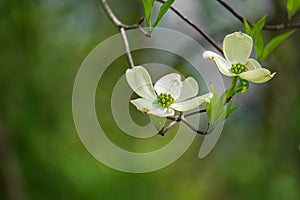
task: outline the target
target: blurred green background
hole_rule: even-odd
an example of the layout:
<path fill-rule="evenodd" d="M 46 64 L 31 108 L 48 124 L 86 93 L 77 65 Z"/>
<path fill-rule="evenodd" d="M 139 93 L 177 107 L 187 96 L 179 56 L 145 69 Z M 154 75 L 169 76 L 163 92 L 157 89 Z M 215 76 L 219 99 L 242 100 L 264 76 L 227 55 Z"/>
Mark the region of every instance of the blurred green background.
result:
<path fill-rule="evenodd" d="M 76 132 L 72 116 L 72 90 L 75 77 L 82 61 L 98 43 L 118 32 L 117 28 L 111 23 L 96 0 L 5 0 L 0 2 L 0 36 L 1 40 L 0 53 L 0 88 L 1 92 L 0 105 L 0 199 L 132 199 L 206 199 L 210 200 L 229 199 L 245 199 L 296 200 L 300 198 L 300 74 L 298 70 L 300 66 L 299 50 L 300 42 L 300 31 L 296 31 L 288 40 L 281 45 L 265 60 L 264 65 L 277 72 L 275 78 L 266 84 L 260 85 L 252 84 L 250 91 L 237 97 L 236 101 L 243 106 L 226 121 L 223 132 L 216 146 L 210 154 L 203 159 L 198 159 L 198 153 L 203 137 L 197 136 L 193 144 L 183 156 L 171 165 L 161 170 L 144 174 L 132 174 L 116 171 L 105 166 L 91 156 L 81 142 Z M 192 19 L 198 23 L 220 43 L 226 34 L 243 29 L 243 25 L 215 1 L 184 1 L 177 0 L 176 4 Z M 127 139 L 123 141 L 124 136 L 111 120 L 109 101 L 114 81 L 125 72 L 127 63 L 126 57 L 122 56 L 115 64 L 124 66 L 117 70 L 113 67 L 107 70 L 102 91 L 99 95 L 98 113 L 110 116 L 101 122 L 112 133 L 112 138 L 126 149 Z M 252 22 L 257 20 L 265 14 L 269 15 L 268 23 L 285 22 L 286 18 L 283 1 L 235 0 L 227 1 Z M 129 24 L 137 22 L 143 13 L 140 1 L 109 0 L 110 5 L 120 19 Z M 208 49 L 214 50 L 205 41 L 184 23 L 179 23 L 177 28 L 185 30 Z M 181 20 L 169 13 L 159 26 L 171 27 Z M 282 32 L 265 31 L 264 35 L 267 40 Z M 161 144 L 164 138 L 156 136 L 151 142 Z M 298 12 L 292 21 L 300 21 L 300 16 Z M 133 58 L 138 59 L 138 51 Z"/>

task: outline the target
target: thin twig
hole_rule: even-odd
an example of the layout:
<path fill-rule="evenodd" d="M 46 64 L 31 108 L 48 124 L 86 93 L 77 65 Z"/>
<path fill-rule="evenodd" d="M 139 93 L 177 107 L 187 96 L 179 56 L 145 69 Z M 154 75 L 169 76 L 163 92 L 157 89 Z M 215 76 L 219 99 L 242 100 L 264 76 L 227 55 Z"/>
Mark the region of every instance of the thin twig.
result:
<path fill-rule="evenodd" d="M 148 33 L 147 33 L 142 29 L 141 24 L 143 22 L 144 18 L 141 18 L 139 22 L 136 24 L 132 25 L 128 25 L 121 22 L 116 16 L 111 9 L 106 0 L 101 0 L 101 4 L 107 15 L 111 20 L 119 29 L 124 45 L 129 64 L 130 64 L 129 68 L 131 69 L 135 66 L 133 60 L 127 36 L 125 30 L 138 28 L 144 35 L 149 36 Z"/>
<path fill-rule="evenodd" d="M 105 11 L 107 15 L 111 20 L 117 27 L 127 29 L 125 30 L 139 28 L 141 23 L 143 22 L 144 18 L 141 18 L 139 22 L 137 24 L 129 25 L 122 23 L 116 16 L 111 9 L 106 0 L 101 0 L 101 4 Z"/>
<path fill-rule="evenodd" d="M 202 131 L 198 129 L 193 126 L 187 121 L 186 120 L 183 115 L 181 118 L 182 123 L 183 122 L 184 123 L 191 129 L 195 132 L 202 135 L 207 135 L 208 133 L 208 129 L 204 131 Z"/>
<path fill-rule="evenodd" d="M 179 122 L 180 121 L 175 120 L 171 122 L 170 123 L 167 127 L 161 129 L 158 134 L 162 136 L 164 136 L 166 132 Z"/>
<path fill-rule="evenodd" d="M 173 6 L 171 6 L 170 9 L 175 13 L 183 20 L 192 27 L 198 32 L 211 44 L 221 53 L 223 54 L 222 48 L 218 45 L 216 41 L 212 38 L 204 31 L 191 20 L 185 15 L 183 13 Z M 156 0 L 161 3 L 165 3 L 165 1 L 163 0 Z"/>
<path fill-rule="evenodd" d="M 300 23 L 291 24 L 285 23 L 284 24 L 270 25 L 265 25 L 263 28 L 266 30 L 273 30 L 288 29 L 299 29 L 300 27 Z"/>
<path fill-rule="evenodd" d="M 189 113 L 185 114 L 185 117 L 187 117 L 197 114 L 206 112 L 206 109 L 200 109 L 200 110 Z"/>
<path fill-rule="evenodd" d="M 185 118 L 185 117 L 181 111 L 179 116 L 168 116 L 167 119 L 171 119 L 173 121 L 166 127 L 161 129 L 158 134 L 164 136 L 167 131 L 168 131 L 175 125 L 179 122 L 182 121 L 184 123 L 191 129 L 195 132 L 202 135 L 206 135 L 210 133 L 208 131 L 209 127 L 209 123 L 208 126 L 208 128 L 204 131 L 199 130 L 189 123 Z"/>
<path fill-rule="evenodd" d="M 300 28 L 300 23 L 293 24 L 283 23 L 282 24 L 270 25 L 264 25 L 263 29 L 268 30 L 276 30 L 287 29 L 291 29 Z M 245 19 L 246 20 L 248 24 L 253 25 L 253 23 L 252 23 L 246 19 L 236 11 L 236 10 L 223 0 L 216 0 L 224 7 L 240 21 L 241 21 L 243 24 Z"/>
<path fill-rule="evenodd" d="M 239 20 L 242 22 L 244 22 L 244 18 L 248 23 L 248 24 L 252 24 L 251 22 L 247 20 L 242 16 L 232 7 L 224 1 L 222 0 L 216 0 L 224 7 Z"/>
<path fill-rule="evenodd" d="M 129 67 L 131 70 L 134 66 L 134 64 L 130 49 L 127 36 L 123 27 L 120 28 L 120 33 L 122 37 L 123 42 L 125 47 L 126 53 L 128 60 L 128 61 L 130 65 Z"/>

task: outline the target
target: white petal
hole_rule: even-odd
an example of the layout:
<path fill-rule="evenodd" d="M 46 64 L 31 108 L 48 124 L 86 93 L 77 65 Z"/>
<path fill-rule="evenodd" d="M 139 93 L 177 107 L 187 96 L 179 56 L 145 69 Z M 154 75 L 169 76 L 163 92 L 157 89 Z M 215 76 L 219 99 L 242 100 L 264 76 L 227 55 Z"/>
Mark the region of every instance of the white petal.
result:
<path fill-rule="evenodd" d="M 195 96 L 198 94 L 199 90 L 198 84 L 196 80 L 192 77 L 187 77 L 182 83 L 181 93 L 180 96 L 177 101 L 181 101 L 186 100 Z"/>
<path fill-rule="evenodd" d="M 221 56 L 211 51 L 205 51 L 203 54 L 203 58 L 213 60 L 216 64 L 219 70 L 223 75 L 228 76 L 234 76 L 234 74 L 232 74 L 230 70 L 231 68 L 231 64 Z"/>
<path fill-rule="evenodd" d="M 274 77 L 276 73 L 275 71 L 274 73 L 273 73 L 269 75 L 265 76 L 265 78 L 257 80 L 253 80 L 252 82 L 257 83 L 263 83 L 268 81 Z"/>
<path fill-rule="evenodd" d="M 148 113 L 152 107 L 153 102 L 152 102 L 149 100 L 145 98 L 139 98 L 137 99 L 129 101 L 134 105 L 135 105 L 138 110 L 144 113 Z"/>
<path fill-rule="evenodd" d="M 257 60 L 251 58 L 246 62 L 245 66 L 250 70 L 252 70 L 262 68 L 260 64 Z"/>
<path fill-rule="evenodd" d="M 255 83 L 262 83 L 267 81 L 271 79 L 275 74 L 276 73 L 270 74 L 272 73 L 268 70 L 263 68 L 258 68 L 260 69 L 251 70 L 247 71 L 240 74 L 239 75 L 241 78 Z"/>
<path fill-rule="evenodd" d="M 175 73 L 171 73 L 171 74 L 166 75 L 161 78 L 155 83 L 154 88 L 158 96 L 159 95 L 162 93 L 164 93 L 171 94 L 175 101 L 176 100 L 179 98 L 181 91 L 182 84 L 181 77 L 179 74 Z"/>
<path fill-rule="evenodd" d="M 147 99 L 143 98 L 137 98 L 139 99 L 131 100 L 130 102 L 135 105 L 138 110 L 146 114 L 150 114 L 162 117 L 171 116 L 172 116 L 175 114 L 174 110 L 166 108 L 164 108 L 157 104 L 152 102 Z"/>
<path fill-rule="evenodd" d="M 126 78 L 128 83 L 134 92 L 138 95 L 149 100 L 153 101 L 156 99 L 156 95 L 152 84 L 151 78 L 149 74 L 145 68 L 141 66 L 137 66 L 131 69 L 127 69 L 126 74 Z"/>
<path fill-rule="evenodd" d="M 209 102 L 212 97 L 212 93 L 208 93 L 203 95 L 202 95 L 186 101 L 173 103 L 170 107 L 174 109 L 175 110 L 185 112 L 183 111 L 188 111 L 193 109 L 197 107 L 203 103 L 205 102 Z"/>
<path fill-rule="evenodd" d="M 245 64 L 248 59 L 250 56 L 252 50 L 253 42 L 251 37 L 241 32 L 237 32 L 230 34 L 225 37 L 223 43 L 223 49 L 225 58 L 232 64 L 236 64 L 238 63 Z"/>

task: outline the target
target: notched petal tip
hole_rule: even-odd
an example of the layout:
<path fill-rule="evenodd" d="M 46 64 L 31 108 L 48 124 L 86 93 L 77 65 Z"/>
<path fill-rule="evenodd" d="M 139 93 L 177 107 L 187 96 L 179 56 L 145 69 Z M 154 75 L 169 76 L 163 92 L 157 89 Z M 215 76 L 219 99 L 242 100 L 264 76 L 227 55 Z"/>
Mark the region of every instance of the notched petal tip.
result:
<path fill-rule="evenodd" d="M 273 73 L 267 76 L 270 78 L 273 78 L 276 74 L 276 72 Z"/>
<path fill-rule="evenodd" d="M 214 56 L 215 53 L 211 51 L 207 51 L 203 52 L 203 55 L 202 55 L 204 59 L 214 60 L 215 57 Z"/>
<path fill-rule="evenodd" d="M 248 59 L 250 55 L 252 50 L 253 42 L 252 38 L 248 35 L 242 32 L 235 32 L 230 34 L 226 35 L 223 41 L 223 49 L 225 58 L 232 64 L 239 63 L 245 64 Z"/>
<path fill-rule="evenodd" d="M 213 60 L 217 66 L 219 70 L 223 75 L 227 76 L 231 76 L 235 75 L 230 71 L 231 66 L 230 63 L 221 56 L 220 55 L 215 53 L 211 51 L 205 51 L 203 54 L 203 58 Z"/>
<path fill-rule="evenodd" d="M 241 77 L 241 78 L 252 82 L 255 83 L 263 83 L 268 81 L 272 78 L 273 78 L 276 73 L 271 74 L 271 73 L 268 69 L 262 68 L 259 69 L 251 70 L 244 72 L 238 75 Z"/>

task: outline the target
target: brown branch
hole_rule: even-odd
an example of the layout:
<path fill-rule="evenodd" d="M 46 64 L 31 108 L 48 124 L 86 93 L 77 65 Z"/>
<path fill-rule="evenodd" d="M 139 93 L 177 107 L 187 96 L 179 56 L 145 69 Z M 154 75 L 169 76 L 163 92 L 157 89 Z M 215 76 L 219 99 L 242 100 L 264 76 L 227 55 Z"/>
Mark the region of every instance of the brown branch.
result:
<path fill-rule="evenodd" d="M 177 123 L 182 121 L 184 123 L 191 129 L 195 132 L 202 135 L 206 135 L 210 133 L 208 131 L 209 127 L 209 123 L 208 126 L 208 128 L 204 131 L 198 129 L 192 125 L 186 120 L 184 115 L 183 115 L 181 111 L 179 116 L 168 116 L 167 119 L 174 120 L 166 127 L 161 129 L 158 134 L 162 136 L 164 136 L 166 132 L 170 130 L 173 126 L 177 124 Z M 186 116 L 192 116 L 190 115 L 192 114 L 188 115 Z M 196 114 L 195 112 L 194 114 Z"/>
<path fill-rule="evenodd" d="M 106 0 L 101 0 L 101 4 L 107 15 L 111 20 L 117 27 L 127 29 L 125 30 L 139 28 L 141 23 L 143 22 L 144 18 L 141 18 L 141 19 L 137 24 L 129 25 L 122 23 L 116 16 L 111 9 Z"/>
<path fill-rule="evenodd" d="M 187 121 L 186 120 L 183 115 L 181 118 L 182 123 L 183 122 L 184 123 L 191 129 L 198 134 L 205 135 L 209 134 L 208 133 L 208 128 L 204 131 L 200 130 L 193 126 Z"/>
<path fill-rule="evenodd" d="M 180 121 L 175 120 L 171 122 L 170 123 L 168 126 L 161 129 L 158 134 L 162 136 L 164 136 L 166 132 L 179 122 Z"/>
<path fill-rule="evenodd" d="M 291 24 L 285 23 L 283 24 L 269 25 L 265 25 L 263 28 L 263 29 L 268 30 L 274 30 L 289 29 L 299 29 L 300 27 L 300 23 Z"/>
<path fill-rule="evenodd" d="M 142 19 L 136 24 L 132 25 L 128 25 L 121 22 L 116 16 L 111 9 L 106 0 L 101 0 L 101 4 L 107 15 L 111 20 L 119 29 L 123 42 L 126 52 L 126 54 L 128 61 L 130 65 L 129 68 L 131 69 L 135 66 L 133 60 L 131 53 L 129 44 L 125 30 L 139 28 L 142 33 L 147 36 L 149 36 L 149 34 L 144 31 L 141 26 L 142 21 L 143 23 L 144 18 L 140 18 Z"/>
<path fill-rule="evenodd" d="M 187 117 L 197 114 L 206 112 L 206 109 L 200 109 L 200 110 L 189 113 L 184 116 Z"/>
<path fill-rule="evenodd" d="M 129 67 L 130 69 L 134 68 L 135 65 L 134 64 L 130 49 L 128 39 L 126 34 L 125 31 L 124 27 L 121 27 L 120 30 L 120 34 L 121 34 L 125 49 L 128 61 L 130 65 Z"/>
<path fill-rule="evenodd" d="M 251 22 L 247 20 L 242 16 L 232 7 L 224 1 L 222 0 L 216 0 L 224 7 L 239 20 L 239 21 L 244 22 L 244 18 L 249 24 L 253 24 Z"/>
<path fill-rule="evenodd" d="M 283 24 L 268 25 L 264 25 L 263 29 L 268 30 L 273 30 L 290 29 L 295 29 L 300 28 L 300 23 L 293 24 L 285 23 L 281 23 Z M 245 19 L 246 20 L 248 24 L 253 25 L 253 23 L 252 23 L 241 15 L 232 7 L 223 0 L 216 0 L 224 7 L 233 15 L 240 21 L 241 21 L 243 24 Z"/>
<path fill-rule="evenodd" d="M 222 48 L 218 45 L 216 41 L 212 38 L 204 31 L 192 21 L 185 15 L 176 8 L 173 6 L 172 6 L 169 8 L 183 20 L 192 27 L 199 33 L 211 44 L 221 53 L 223 54 Z M 165 1 L 163 0 L 155 0 L 161 3 L 165 3 Z"/>

